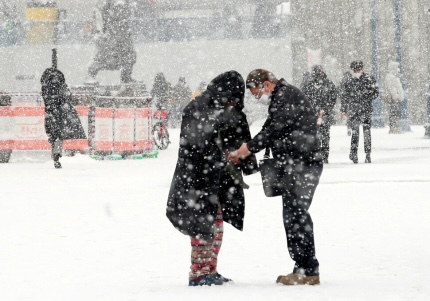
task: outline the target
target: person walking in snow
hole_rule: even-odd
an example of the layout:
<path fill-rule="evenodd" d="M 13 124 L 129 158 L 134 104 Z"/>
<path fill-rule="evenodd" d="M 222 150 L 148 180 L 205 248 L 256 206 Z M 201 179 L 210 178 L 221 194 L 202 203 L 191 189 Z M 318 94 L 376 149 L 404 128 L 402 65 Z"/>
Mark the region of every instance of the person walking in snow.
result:
<path fill-rule="evenodd" d="M 262 69 L 257 69 L 250 72 L 246 81 L 246 85 L 250 92 L 261 101 L 269 100 L 268 117 L 260 132 L 228 157 L 233 161 L 256 153 L 264 149 L 270 149 L 274 158 L 279 161 L 279 165 L 285 166 L 285 174 L 284 178 L 285 186 L 282 196 L 283 206 L 283 220 L 290 258 L 295 262 L 293 272 L 287 275 L 280 275 L 275 282 L 286 285 L 319 284 L 320 280 L 319 273 L 319 263 L 316 257 L 314 239 L 313 224 L 309 211 L 323 168 L 322 156 L 320 150 L 320 143 L 317 132 L 317 115 L 313 105 L 299 89 L 288 83 L 283 79 L 278 80 L 272 72 Z"/>
<path fill-rule="evenodd" d="M 330 139 L 330 127 L 335 123 L 334 112 L 334 107 L 337 97 L 337 90 L 333 82 L 329 80 L 321 65 L 313 65 L 309 79 L 304 82 L 301 89 L 304 94 L 313 104 L 318 115 L 318 130 L 320 135 L 322 148 L 321 147 L 324 163 L 328 163 Z"/>
<path fill-rule="evenodd" d="M 349 157 L 355 164 L 358 163 L 358 156 L 357 154 L 359 142 L 359 128 L 362 123 L 363 127 L 364 143 L 364 148 L 366 155 L 365 163 L 371 163 L 371 120 L 373 109 L 373 100 L 377 98 L 379 94 L 379 89 L 373 76 L 363 71 L 364 66 L 362 61 L 353 61 L 350 66 L 353 75 L 344 84 L 344 91 L 343 95 L 344 101 L 341 106 L 341 114 L 343 119 L 346 115 L 351 123 L 352 132 L 350 153 Z"/>
<path fill-rule="evenodd" d="M 178 82 L 173 88 L 172 95 L 173 101 L 173 105 L 171 108 L 171 114 L 169 114 L 171 122 L 173 127 L 177 127 L 180 124 L 181 120 L 182 111 L 185 107 L 191 100 L 191 96 L 192 92 L 188 85 L 186 84 L 185 77 L 180 77 Z"/>
<path fill-rule="evenodd" d="M 167 201 L 166 215 L 175 228 L 191 238 L 191 269 L 189 275 L 189 286 L 216 285 L 221 285 L 231 280 L 218 273 L 217 266 L 217 259 L 221 246 L 223 235 L 223 221 L 227 222 L 239 230 L 243 230 L 243 224 L 245 207 L 244 186 L 242 174 L 252 174 L 258 170 L 255 155 L 240 161 L 238 165 L 227 164 L 226 157 L 227 153 L 238 148 L 242 142 L 249 140 L 251 136 L 245 114 L 241 111 L 244 106 L 245 84 L 241 75 L 235 71 L 229 71 L 219 75 L 210 82 L 206 90 L 193 101 L 189 102 L 183 110 L 180 137 L 180 144 L 177 163 Z"/>
<path fill-rule="evenodd" d="M 398 124 L 400 116 L 400 104 L 404 97 L 404 91 L 400 80 L 399 69 L 399 62 L 390 61 L 388 65 L 388 72 L 385 78 L 385 82 L 386 94 L 384 98 L 385 103 L 389 106 L 389 134 L 396 134 L 400 133 L 399 124 Z"/>
<path fill-rule="evenodd" d="M 41 84 L 42 96 L 45 107 L 45 130 L 48 137 L 48 141 L 51 146 L 51 157 L 54 161 L 54 167 L 58 169 L 62 167 L 59 160 L 62 155 L 63 140 L 70 139 L 87 139 L 84 130 L 77 114 L 70 102 L 71 98 L 71 93 L 66 83 L 64 75 L 57 67 L 56 52 L 54 48 L 53 55 L 53 67 L 46 69 L 43 73 L 41 79 Z"/>

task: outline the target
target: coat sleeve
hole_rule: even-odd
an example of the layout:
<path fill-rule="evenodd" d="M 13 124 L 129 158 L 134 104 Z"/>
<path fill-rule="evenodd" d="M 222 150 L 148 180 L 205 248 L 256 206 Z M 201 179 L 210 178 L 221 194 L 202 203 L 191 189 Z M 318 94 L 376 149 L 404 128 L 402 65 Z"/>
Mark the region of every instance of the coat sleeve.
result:
<path fill-rule="evenodd" d="M 338 89 L 338 94 L 340 97 L 341 106 L 340 108 L 340 112 L 345 113 L 348 111 L 348 104 L 349 100 L 348 96 L 349 90 L 348 92 L 347 82 L 345 81 L 346 82 L 341 82 Z"/>
<path fill-rule="evenodd" d="M 256 153 L 268 147 L 271 147 L 275 137 L 283 136 L 283 132 L 293 123 L 297 124 L 305 122 L 304 114 L 300 111 L 305 107 L 313 108 L 305 97 L 303 93 L 298 90 L 290 89 L 283 88 L 274 95 L 272 99 L 271 104 L 269 107 L 269 116 L 262 129 L 247 145 L 249 152 Z M 302 103 L 306 102 L 307 106 Z M 316 121 L 316 116 L 314 116 L 315 121 Z"/>
<path fill-rule="evenodd" d="M 372 100 L 376 99 L 379 95 L 379 89 L 377 85 L 376 81 L 373 76 L 369 75 L 367 76 L 365 76 L 364 83 L 364 92 L 367 97 Z"/>

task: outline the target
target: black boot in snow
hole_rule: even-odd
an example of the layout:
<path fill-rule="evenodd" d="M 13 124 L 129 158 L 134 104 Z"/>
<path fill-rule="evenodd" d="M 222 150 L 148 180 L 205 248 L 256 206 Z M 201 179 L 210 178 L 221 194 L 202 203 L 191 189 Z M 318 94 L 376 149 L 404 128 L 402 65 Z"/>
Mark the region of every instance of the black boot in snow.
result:
<path fill-rule="evenodd" d="M 371 159 L 370 154 L 366 154 L 365 164 L 366 163 L 371 163 Z"/>
<path fill-rule="evenodd" d="M 350 153 L 349 157 L 350 159 L 351 160 L 352 160 L 354 164 L 357 164 L 358 162 L 358 157 L 356 153 Z"/>
<path fill-rule="evenodd" d="M 60 155 L 56 154 L 55 156 L 54 154 L 54 166 L 57 170 L 58 169 L 62 168 L 61 163 L 59 161 Z"/>

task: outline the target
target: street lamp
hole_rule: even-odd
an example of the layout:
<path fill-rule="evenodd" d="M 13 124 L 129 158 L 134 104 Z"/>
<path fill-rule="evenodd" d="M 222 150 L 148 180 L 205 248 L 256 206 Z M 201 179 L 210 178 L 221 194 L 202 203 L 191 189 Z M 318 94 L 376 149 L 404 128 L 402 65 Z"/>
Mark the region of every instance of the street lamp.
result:
<path fill-rule="evenodd" d="M 371 38 L 372 50 L 371 55 L 372 69 L 372 73 L 374 77 L 377 84 L 379 85 L 379 77 L 378 56 L 377 33 L 377 19 L 376 0 L 371 0 Z M 381 94 L 373 102 L 372 126 L 377 128 L 384 127 L 384 120 L 382 112 L 382 107 Z"/>
<path fill-rule="evenodd" d="M 408 93 L 407 84 L 405 79 L 403 75 L 402 58 L 401 53 L 401 34 L 400 19 L 400 15 L 399 6 L 400 0 L 393 0 L 394 10 L 395 35 L 396 49 L 396 60 L 399 64 L 400 74 L 400 79 L 403 86 L 404 92 L 404 98 L 400 105 L 400 112 L 399 127 L 401 131 L 411 131 L 410 124 L 408 117 Z"/>

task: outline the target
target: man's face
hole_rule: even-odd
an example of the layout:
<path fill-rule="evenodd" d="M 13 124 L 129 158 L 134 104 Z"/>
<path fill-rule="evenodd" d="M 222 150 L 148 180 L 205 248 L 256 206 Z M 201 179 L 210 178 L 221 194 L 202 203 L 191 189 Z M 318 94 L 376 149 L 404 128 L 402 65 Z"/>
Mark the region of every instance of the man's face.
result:
<path fill-rule="evenodd" d="M 257 99 L 259 99 L 263 93 L 263 89 L 256 87 L 250 87 L 249 89 L 252 95 Z"/>

